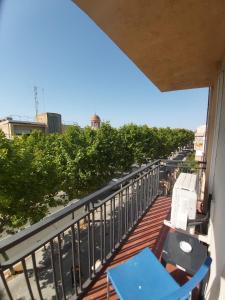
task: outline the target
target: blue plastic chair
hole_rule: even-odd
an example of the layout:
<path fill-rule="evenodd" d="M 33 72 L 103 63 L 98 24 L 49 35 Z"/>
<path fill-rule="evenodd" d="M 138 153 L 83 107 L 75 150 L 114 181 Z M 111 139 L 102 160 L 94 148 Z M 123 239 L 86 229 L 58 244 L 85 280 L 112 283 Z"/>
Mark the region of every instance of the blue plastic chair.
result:
<path fill-rule="evenodd" d="M 181 300 L 188 299 L 192 290 L 203 280 L 207 273 L 211 264 L 212 258 L 208 257 L 195 275 L 185 284 L 181 286 L 176 282 L 161 264 L 149 248 L 146 248 L 124 263 L 115 267 L 111 268 L 107 270 L 107 299 L 109 299 L 109 281 L 111 282 L 117 294 L 121 300 L 135 300 L 139 299 L 143 300 L 147 299 L 156 300 L 174 300 L 178 299 Z"/>

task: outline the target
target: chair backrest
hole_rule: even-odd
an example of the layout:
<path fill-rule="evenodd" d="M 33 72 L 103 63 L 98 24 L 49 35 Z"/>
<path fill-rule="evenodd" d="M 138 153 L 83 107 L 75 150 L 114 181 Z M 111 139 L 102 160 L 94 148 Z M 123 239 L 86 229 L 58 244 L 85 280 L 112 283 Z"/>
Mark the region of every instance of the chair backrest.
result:
<path fill-rule="evenodd" d="M 189 294 L 204 278 L 208 272 L 212 261 L 211 257 L 208 256 L 203 264 L 199 269 L 195 275 L 185 284 L 179 288 L 179 289 L 174 292 L 170 294 L 165 298 L 165 297 L 162 299 L 160 300 L 181 300 L 188 299 L 189 295 Z"/>

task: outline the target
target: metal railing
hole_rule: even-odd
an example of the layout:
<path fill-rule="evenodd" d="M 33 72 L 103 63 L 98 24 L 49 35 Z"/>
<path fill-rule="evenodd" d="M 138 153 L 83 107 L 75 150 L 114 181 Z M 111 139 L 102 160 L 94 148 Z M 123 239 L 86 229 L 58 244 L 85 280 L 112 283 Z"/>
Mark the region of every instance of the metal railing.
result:
<path fill-rule="evenodd" d="M 197 175 L 197 190 L 198 200 L 203 200 L 201 194 L 204 190 L 204 182 L 206 166 L 206 162 L 204 161 L 194 161 L 196 162 L 181 160 L 174 159 L 172 160 L 161 160 L 160 177 L 160 183 L 161 193 L 165 195 L 171 195 L 173 187 L 175 183 L 177 178 L 181 172 L 188 173 L 192 173 Z M 163 186 L 164 183 L 164 188 Z"/>
<path fill-rule="evenodd" d="M 0 242 L 0 273 L 2 281 L 2 289 L 9 299 L 17 299 L 20 290 L 22 287 L 24 299 L 67 299 L 71 297 L 79 298 L 105 264 L 112 256 L 149 207 L 159 194 L 159 172 L 161 161 L 157 160 L 143 167 L 112 184 L 88 196 L 39 222 L 11 237 Z M 8 269 L 19 270 L 12 280 L 6 279 Z"/>

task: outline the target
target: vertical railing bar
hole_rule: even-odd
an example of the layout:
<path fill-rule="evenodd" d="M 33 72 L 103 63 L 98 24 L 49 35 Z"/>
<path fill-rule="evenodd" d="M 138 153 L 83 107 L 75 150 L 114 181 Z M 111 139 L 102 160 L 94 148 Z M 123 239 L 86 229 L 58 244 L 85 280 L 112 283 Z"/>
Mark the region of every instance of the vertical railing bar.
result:
<path fill-rule="evenodd" d="M 118 243 L 120 242 L 121 236 L 121 193 L 118 193 Z"/>
<path fill-rule="evenodd" d="M 153 178 L 153 172 L 154 172 L 152 169 L 151 174 L 151 203 L 153 200 L 153 183 L 154 185 Z"/>
<path fill-rule="evenodd" d="M 148 206 L 148 174 L 146 174 L 145 179 L 145 199 L 146 199 L 145 201 L 146 205 L 145 203 L 146 206 L 146 210 Z"/>
<path fill-rule="evenodd" d="M 127 232 L 127 189 L 124 189 L 125 194 L 124 197 L 124 205 L 125 219 L 125 224 L 123 225 L 125 225 L 124 229 L 125 233 L 126 236 Z"/>
<path fill-rule="evenodd" d="M 2 280 L 4 286 L 8 296 L 10 300 L 13 300 L 13 298 L 8 285 L 6 280 L 5 277 L 4 273 L 2 269 L 0 269 L 0 272 Z"/>
<path fill-rule="evenodd" d="M 132 196 L 131 191 L 131 186 L 129 186 L 128 189 L 128 230 L 132 227 L 131 218 L 131 194 Z"/>
<path fill-rule="evenodd" d="M 80 244 L 80 221 L 77 221 L 77 233 L 78 249 L 77 253 L 78 259 L 78 264 L 79 280 L 79 285 L 81 292 L 82 290 L 82 283 L 81 268 L 81 259 Z"/>
<path fill-rule="evenodd" d="M 146 202 L 147 208 L 149 205 L 149 199 L 148 195 L 149 189 L 149 172 L 146 176 Z"/>
<path fill-rule="evenodd" d="M 88 219 L 88 269 L 89 277 L 90 279 L 92 275 L 91 266 L 91 242 L 90 238 L 91 240 L 90 233 L 90 212 L 87 217 Z"/>
<path fill-rule="evenodd" d="M 146 174 L 145 179 L 145 207 L 147 210 L 148 204 L 148 174 Z"/>
<path fill-rule="evenodd" d="M 104 218 L 104 224 L 103 229 L 104 233 L 103 238 L 104 252 L 104 260 L 106 260 L 106 203 L 104 203 L 104 214 L 103 212 Z"/>
<path fill-rule="evenodd" d="M 136 188 L 135 203 L 136 203 L 135 206 L 135 215 L 136 213 L 135 223 L 138 219 L 138 181 L 136 181 Z"/>
<path fill-rule="evenodd" d="M 140 189 L 140 215 L 142 215 L 143 207 L 142 203 L 143 199 L 143 181 L 141 177 L 140 182 L 141 182 Z"/>
<path fill-rule="evenodd" d="M 146 209 L 146 199 L 145 195 L 146 187 L 146 178 L 144 175 L 143 180 L 143 213 Z"/>
<path fill-rule="evenodd" d="M 101 252 L 101 262 L 103 265 L 103 213 L 102 204 L 100 207 L 100 240 L 101 248 L 100 246 Z"/>
<path fill-rule="evenodd" d="M 36 261 L 35 252 L 32 252 L 32 261 L 33 265 L 34 273 L 35 278 L 38 292 L 40 299 L 43 300 L 43 298 L 40 286 L 38 273 L 37 268 Z"/>
<path fill-rule="evenodd" d="M 120 201 L 119 192 L 117 195 L 117 226 L 116 224 L 117 228 L 117 235 L 116 240 L 117 240 L 116 244 L 119 243 L 120 239 L 119 232 L 120 228 L 119 230 L 120 222 Z"/>
<path fill-rule="evenodd" d="M 151 202 L 152 204 L 153 198 L 153 173 L 151 170 L 151 176 L 150 180 L 151 184 L 150 189 L 150 196 Z"/>
<path fill-rule="evenodd" d="M 92 213 L 92 254 L 93 268 L 93 272 L 95 275 L 95 221 L 94 210 Z"/>
<path fill-rule="evenodd" d="M 148 179 L 148 205 L 150 205 L 151 201 L 150 193 L 151 187 L 151 180 L 150 182 L 151 177 L 151 173 L 149 170 Z"/>
<path fill-rule="evenodd" d="M 28 276 L 27 268 L 26 265 L 25 258 L 22 258 L 22 265 L 25 278 L 27 286 L 29 293 L 30 296 L 32 300 L 35 300 L 35 298 L 34 298 L 32 290 Z"/>
<path fill-rule="evenodd" d="M 128 217 L 127 213 L 128 207 L 128 191 L 126 187 L 125 189 L 125 221 L 126 219 L 125 226 L 125 234 L 127 234 L 128 228 Z"/>
<path fill-rule="evenodd" d="M 144 205 L 144 212 L 146 209 L 147 204 L 146 200 L 147 202 L 146 197 L 146 173 L 145 176 L 143 178 L 144 183 L 143 190 Z"/>
<path fill-rule="evenodd" d="M 146 197 L 145 196 L 146 184 L 145 175 L 142 180 L 143 180 L 143 211 L 145 211 L 146 207 Z"/>
<path fill-rule="evenodd" d="M 124 194 L 124 189 L 122 192 L 122 214 L 123 212 L 122 217 L 123 220 L 122 225 L 122 237 L 124 235 L 125 231 L 125 220 L 126 222 L 125 215 L 125 209 Z"/>
<path fill-rule="evenodd" d="M 126 190 L 126 235 L 129 229 L 129 214 L 128 216 L 129 208 L 129 187 L 127 187 Z"/>
<path fill-rule="evenodd" d="M 155 197 L 155 169 L 153 172 L 153 201 Z"/>
<path fill-rule="evenodd" d="M 142 180 L 142 215 L 145 209 L 145 202 L 144 193 L 145 181 L 143 176 L 141 180 Z"/>
<path fill-rule="evenodd" d="M 120 220 L 120 241 L 123 235 L 123 193 L 121 190 L 120 195 L 120 217 L 121 215 Z"/>
<path fill-rule="evenodd" d="M 138 217 L 139 219 L 140 211 L 140 198 L 141 200 L 140 193 L 141 190 L 140 185 L 140 178 L 138 181 Z"/>
<path fill-rule="evenodd" d="M 120 200 L 121 198 L 121 222 L 120 226 L 121 228 L 121 232 L 120 239 L 122 239 L 123 235 L 124 220 L 124 211 L 123 196 L 123 191 L 120 192 L 120 198 L 121 196 Z"/>
<path fill-rule="evenodd" d="M 58 249 L 59 253 L 58 251 L 59 259 L 59 273 L 60 277 L 61 285 L 62 290 L 63 298 L 66 299 L 65 289 L 65 285 L 63 273 L 63 267 L 62 252 L 62 248 L 61 250 L 62 246 L 60 233 L 57 237 L 58 241 Z"/>
<path fill-rule="evenodd" d="M 110 251 L 112 254 L 112 197 L 110 200 Z"/>
<path fill-rule="evenodd" d="M 159 195 L 159 166 L 158 164 L 157 171 L 157 195 Z"/>
<path fill-rule="evenodd" d="M 145 209 L 145 194 L 144 196 L 145 190 L 145 177 L 142 177 L 142 215 Z"/>
<path fill-rule="evenodd" d="M 74 225 L 71 226 L 72 243 L 72 261 L 73 271 L 72 273 L 73 277 L 74 289 L 76 294 L 78 293 L 77 289 L 77 285 L 76 270 L 76 261 L 75 257 L 76 253 L 76 249 L 75 232 Z"/>
<path fill-rule="evenodd" d="M 56 268 L 54 254 L 54 247 L 53 240 L 50 240 L 51 257 L 51 262 L 53 273 L 53 280 L 55 288 L 56 295 L 56 299 L 59 299 L 58 284 L 57 285 L 56 272 Z"/>
<path fill-rule="evenodd" d="M 133 206 L 134 212 L 134 224 L 136 221 L 136 204 L 137 206 L 136 200 L 137 188 L 136 190 L 137 184 L 135 180 L 134 185 L 134 202 Z"/>
<path fill-rule="evenodd" d="M 113 247 L 113 251 L 115 248 L 115 197 L 113 197 L 113 233 L 112 231 L 113 235 L 112 233 L 113 241 L 112 245 Z"/>
<path fill-rule="evenodd" d="M 129 220 L 130 222 L 129 216 L 129 212 L 130 202 L 130 198 L 129 187 L 126 188 L 126 193 L 127 197 L 126 195 L 127 209 L 127 233 L 129 230 L 129 222 L 130 224 Z"/>
<path fill-rule="evenodd" d="M 156 169 L 156 196 L 158 196 L 158 166 Z"/>
<path fill-rule="evenodd" d="M 152 176 L 152 201 L 154 198 L 154 192 L 155 194 L 154 188 L 155 190 L 154 186 L 155 188 L 155 172 L 153 169 Z"/>
<path fill-rule="evenodd" d="M 134 222 L 133 221 L 134 216 L 133 215 L 133 207 L 134 193 L 134 183 L 132 179 L 131 192 L 131 226 L 133 227 Z"/>
<path fill-rule="evenodd" d="M 152 172 L 151 170 L 150 177 L 150 192 L 149 190 L 150 196 L 149 195 L 150 198 L 150 203 L 152 203 Z"/>

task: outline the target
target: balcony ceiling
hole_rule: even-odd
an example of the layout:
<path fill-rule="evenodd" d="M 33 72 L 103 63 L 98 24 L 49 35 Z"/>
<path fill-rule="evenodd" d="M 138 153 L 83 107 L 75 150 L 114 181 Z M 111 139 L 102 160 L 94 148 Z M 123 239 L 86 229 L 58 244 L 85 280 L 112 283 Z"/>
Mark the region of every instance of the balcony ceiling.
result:
<path fill-rule="evenodd" d="M 90 17 L 142 71 L 161 91 L 202 87 L 208 86 L 215 76 L 224 54 L 225 54 L 225 0 L 109 0 L 73 0 L 83 11 L 87 13 Z"/>

